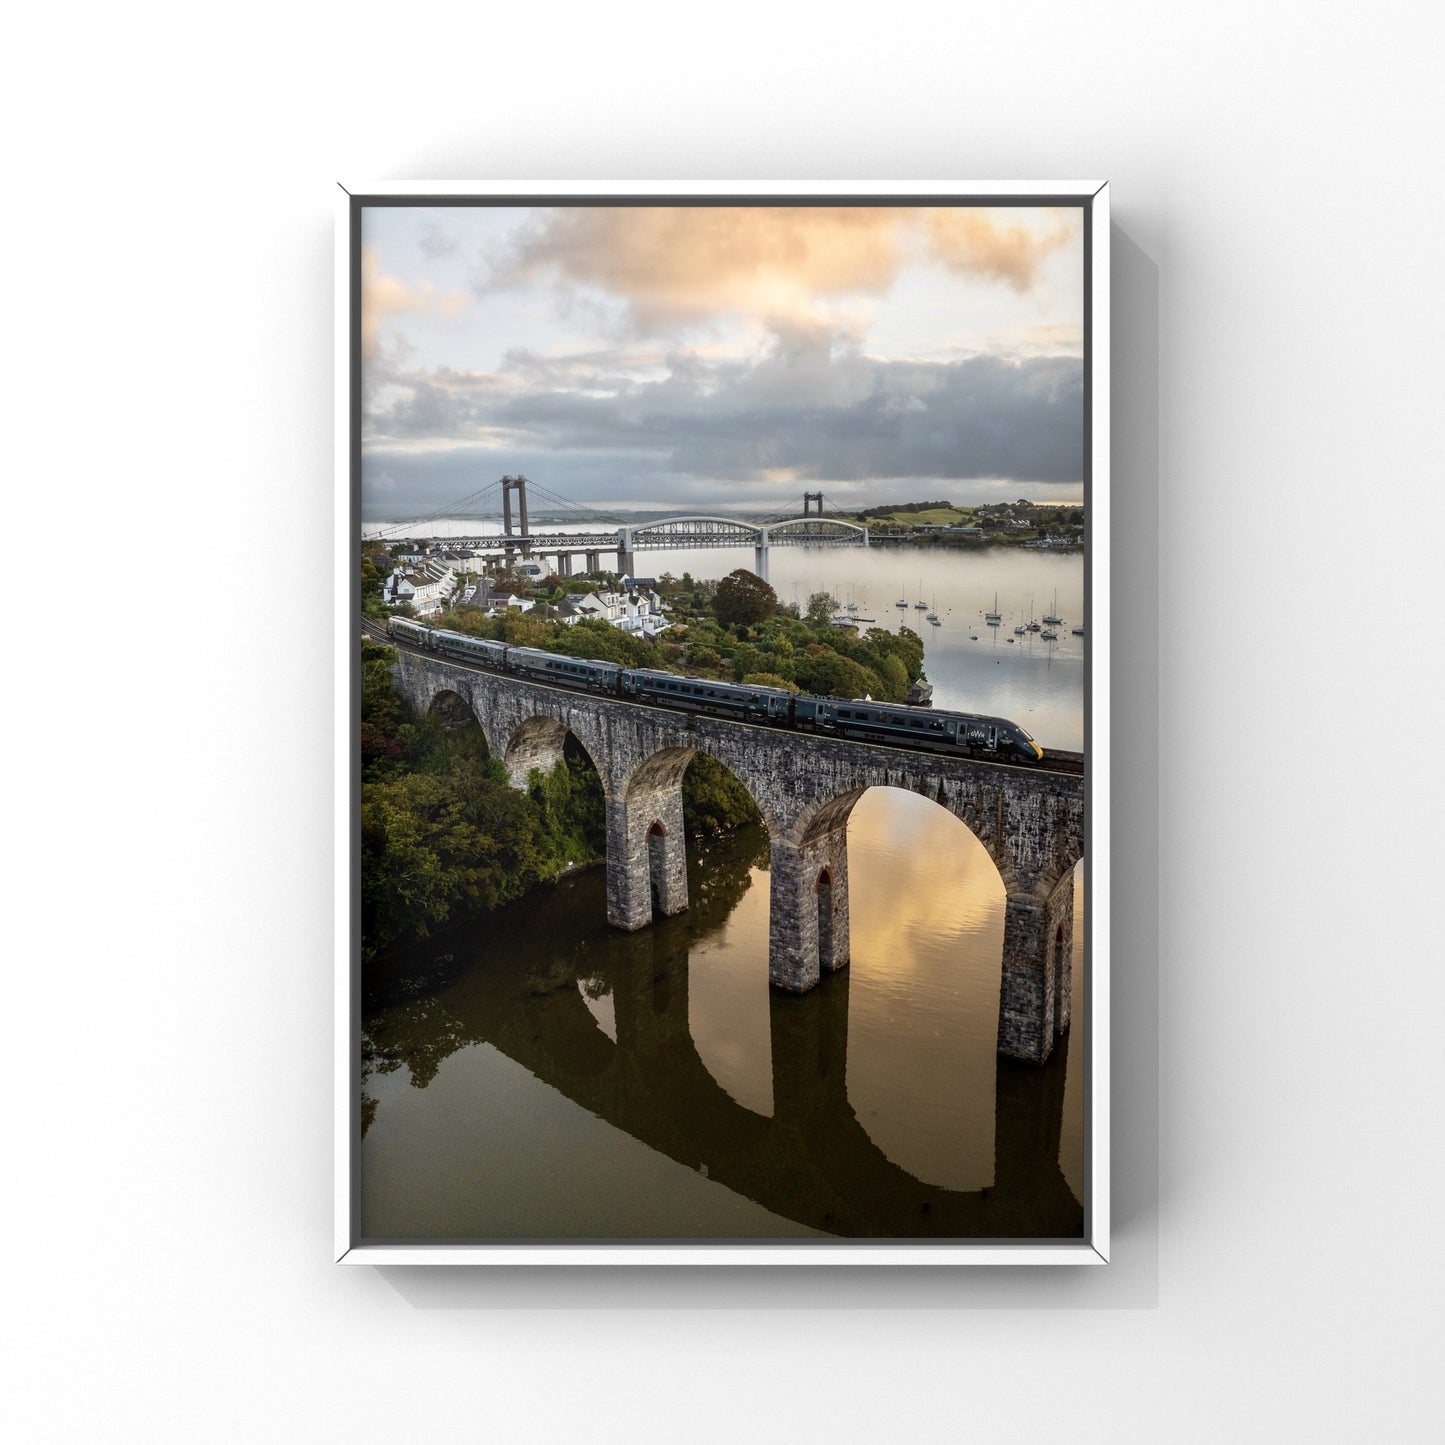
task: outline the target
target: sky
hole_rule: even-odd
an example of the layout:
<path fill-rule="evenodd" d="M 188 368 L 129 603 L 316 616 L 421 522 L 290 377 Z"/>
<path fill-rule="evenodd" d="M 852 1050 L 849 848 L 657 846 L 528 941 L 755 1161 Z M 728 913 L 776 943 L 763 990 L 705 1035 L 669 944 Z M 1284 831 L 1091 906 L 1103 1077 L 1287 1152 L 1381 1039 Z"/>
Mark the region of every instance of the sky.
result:
<path fill-rule="evenodd" d="M 585 506 L 771 513 L 818 489 L 838 509 L 911 501 L 1080 500 L 1083 489 L 1083 226 L 1079 208 L 850 207 L 427 207 L 367 207 L 362 215 L 363 520 L 421 517 L 512 473 Z"/>

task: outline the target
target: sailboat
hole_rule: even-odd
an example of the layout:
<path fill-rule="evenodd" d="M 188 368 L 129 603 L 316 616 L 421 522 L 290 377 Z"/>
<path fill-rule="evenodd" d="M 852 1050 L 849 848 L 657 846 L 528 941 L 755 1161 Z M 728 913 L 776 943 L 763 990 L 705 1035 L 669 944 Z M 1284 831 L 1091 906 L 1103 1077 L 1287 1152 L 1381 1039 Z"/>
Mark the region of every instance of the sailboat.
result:
<path fill-rule="evenodd" d="M 1031 633 L 1038 633 L 1041 629 L 1040 625 L 1033 617 L 1033 605 L 1031 598 L 1030 617 L 1026 630 Z"/>
<path fill-rule="evenodd" d="M 996 627 L 1000 625 L 1002 620 L 1002 615 L 997 611 L 998 595 L 996 591 L 994 602 L 994 610 L 986 614 L 986 621 L 987 625 Z"/>
<path fill-rule="evenodd" d="M 934 625 L 941 625 L 941 621 L 936 612 L 936 593 L 930 610 L 926 613 L 926 620 Z"/>
<path fill-rule="evenodd" d="M 1046 615 L 1043 619 L 1044 623 L 1051 626 L 1057 626 L 1062 624 L 1063 619 L 1057 615 L 1057 591 L 1055 588 L 1053 609 L 1050 615 Z"/>
<path fill-rule="evenodd" d="M 926 612 L 928 609 L 928 605 L 924 600 L 919 600 L 914 604 L 915 610 L 921 610 Z M 920 580 L 920 593 L 921 591 L 921 578 Z"/>

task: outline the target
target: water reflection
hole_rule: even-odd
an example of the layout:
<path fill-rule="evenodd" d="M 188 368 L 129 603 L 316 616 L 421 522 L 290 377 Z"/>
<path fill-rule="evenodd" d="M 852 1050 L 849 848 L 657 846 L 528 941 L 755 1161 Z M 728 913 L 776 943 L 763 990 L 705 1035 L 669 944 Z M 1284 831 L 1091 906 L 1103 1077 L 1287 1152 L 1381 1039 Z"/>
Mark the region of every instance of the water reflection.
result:
<path fill-rule="evenodd" d="M 882 791 L 861 801 L 851 826 L 854 964 L 800 998 L 767 989 L 767 836 L 751 828 L 689 860 L 690 910 L 633 935 L 607 928 L 600 870 L 483 921 L 470 945 L 448 940 L 367 978 L 365 1091 L 372 1102 L 362 1161 L 363 1233 L 370 1238 L 776 1237 L 814 1231 L 850 1237 L 1078 1238 L 1083 1210 L 1060 1165 L 1067 1093 L 1078 1111 L 1074 1038 L 1041 1070 L 995 1057 L 1002 888 L 968 861 L 977 844 L 958 822 L 924 800 Z M 950 897 L 919 899 L 919 847 L 953 880 Z"/>

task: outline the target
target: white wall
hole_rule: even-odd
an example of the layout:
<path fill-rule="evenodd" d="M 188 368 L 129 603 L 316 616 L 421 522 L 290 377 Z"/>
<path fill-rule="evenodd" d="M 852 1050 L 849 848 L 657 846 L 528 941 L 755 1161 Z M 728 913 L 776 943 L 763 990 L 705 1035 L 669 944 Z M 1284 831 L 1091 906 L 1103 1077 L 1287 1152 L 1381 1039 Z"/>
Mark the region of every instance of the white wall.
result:
<path fill-rule="evenodd" d="M 43 629 L 11 623 L 6 812 L 35 846 L 11 874 L 6 975 L 9 1403 L 22 1441 L 756 1439 L 1366 1440 L 1439 1438 L 1426 1383 L 1440 1357 L 1440 1032 L 1438 673 L 1441 273 L 1439 10 L 1420 4 L 805 5 L 494 7 L 424 3 L 403 7 L 31 6 L 9 22 L 6 368 L 12 541 L 80 520 L 119 558 L 207 551 L 239 585 L 167 611 L 167 633 L 123 621 L 105 647 L 57 657 Z M 491 1275 L 333 1267 L 330 1260 L 329 632 L 270 629 L 248 597 L 264 573 L 320 618 L 330 607 L 331 210 L 335 177 L 1093 176 L 1114 182 L 1120 342 L 1117 698 L 1116 1262 L 1107 1271 L 948 1275 Z M 1364 759 L 1335 712 L 1381 723 Z"/>

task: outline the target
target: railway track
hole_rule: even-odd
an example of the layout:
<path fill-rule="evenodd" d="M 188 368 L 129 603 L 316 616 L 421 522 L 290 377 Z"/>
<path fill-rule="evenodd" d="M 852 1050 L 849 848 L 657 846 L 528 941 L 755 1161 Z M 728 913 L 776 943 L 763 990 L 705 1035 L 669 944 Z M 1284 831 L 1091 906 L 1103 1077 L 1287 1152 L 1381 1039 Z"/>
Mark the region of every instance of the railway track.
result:
<path fill-rule="evenodd" d="M 971 759 L 989 766 L 1011 768 L 1020 771 L 1075 776 L 1082 776 L 1086 770 L 1084 754 L 1057 750 L 1046 750 L 1043 760 L 1033 765 L 1015 760 Z M 933 748 L 904 748 L 889 739 L 872 737 L 852 737 L 842 734 L 823 734 L 836 740 L 889 748 L 902 752 L 915 752 L 956 757 L 971 757 L 968 753 L 957 749 Z M 362 618 L 362 634 L 373 641 L 426 658 L 435 658 L 435 654 L 402 642 L 388 635 L 384 624 L 368 618 Z M 696 709 L 670 708 L 628 699 L 627 704 L 672 715 L 711 716 Z M 527 677 L 527 686 L 541 687 L 564 694 L 582 692 L 589 696 L 598 696 L 593 689 L 570 689 L 552 682 L 543 683 Z M 449 655 L 445 660 L 447 664 L 487 676 L 496 676 L 496 671 Z M 731 722 L 750 727 L 765 726 L 745 719 L 726 718 Z"/>

